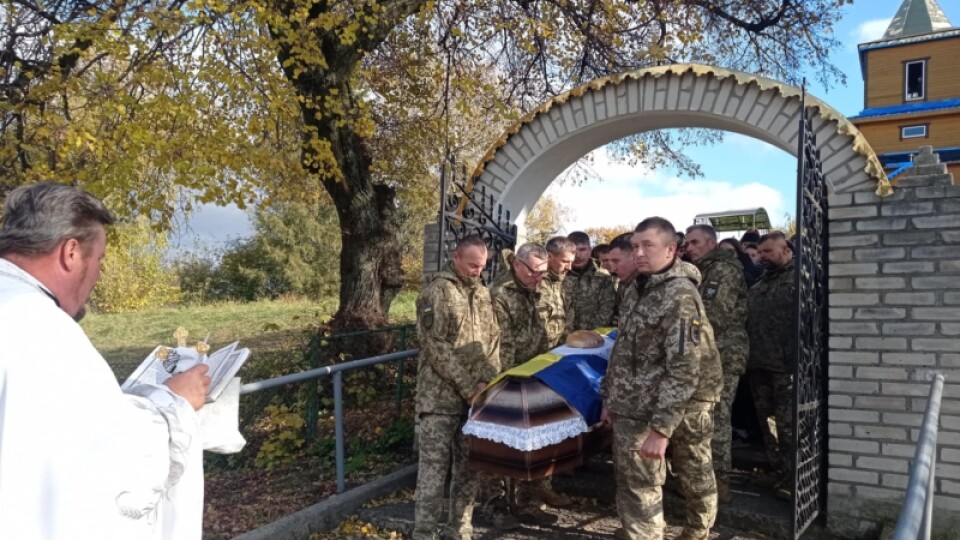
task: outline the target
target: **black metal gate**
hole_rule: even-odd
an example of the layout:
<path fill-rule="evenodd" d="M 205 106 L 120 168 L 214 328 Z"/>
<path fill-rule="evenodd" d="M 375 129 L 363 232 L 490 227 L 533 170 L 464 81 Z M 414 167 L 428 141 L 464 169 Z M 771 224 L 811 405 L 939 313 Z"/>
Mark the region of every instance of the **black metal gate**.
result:
<path fill-rule="evenodd" d="M 795 253 L 798 302 L 797 349 L 797 363 L 794 381 L 796 398 L 794 409 L 795 443 L 793 536 L 797 539 L 811 525 L 825 507 L 826 470 L 827 412 L 828 313 L 827 292 L 828 265 L 827 190 L 821 167 L 820 153 L 818 149 L 811 116 L 807 110 L 804 93 L 799 140 L 797 208 L 797 236 Z"/>
<path fill-rule="evenodd" d="M 510 212 L 495 201 L 493 194 L 487 194 L 485 186 L 468 185 L 469 177 L 465 166 L 457 164 L 451 156 L 442 163 L 440 174 L 441 198 L 439 221 L 440 226 L 437 258 L 439 270 L 448 259 L 453 246 L 460 238 L 473 234 L 479 235 L 486 243 L 488 250 L 488 258 L 487 265 L 482 274 L 484 283 L 490 284 L 500 270 L 501 252 L 504 248 L 514 249 L 516 243 L 517 227 L 512 223 Z"/>

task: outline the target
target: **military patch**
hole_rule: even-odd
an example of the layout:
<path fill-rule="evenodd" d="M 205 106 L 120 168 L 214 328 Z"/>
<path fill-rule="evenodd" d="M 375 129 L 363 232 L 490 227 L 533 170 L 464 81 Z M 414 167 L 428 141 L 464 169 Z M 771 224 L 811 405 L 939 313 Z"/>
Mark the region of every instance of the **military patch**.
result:
<path fill-rule="evenodd" d="M 719 290 L 720 286 L 720 282 L 717 280 L 711 280 L 706 282 L 703 293 L 703 300 L 711 300 L 715 298 Z"/>
<path fill-rule="evenodd" d="M 432 328 L 434 321 L 434 313 L 432 305 L 425 305 L 420 311 L 420 322 L 423 328 L 428 329 L 428 330 Z"/>
<path fill-rule="evenodd" d="M 689 325 L 690 329 L 689 333 L 690 341 L 695 344 L 699 344 L 701 339 L 702 322 L 700 316 L 691 317 Z"/>

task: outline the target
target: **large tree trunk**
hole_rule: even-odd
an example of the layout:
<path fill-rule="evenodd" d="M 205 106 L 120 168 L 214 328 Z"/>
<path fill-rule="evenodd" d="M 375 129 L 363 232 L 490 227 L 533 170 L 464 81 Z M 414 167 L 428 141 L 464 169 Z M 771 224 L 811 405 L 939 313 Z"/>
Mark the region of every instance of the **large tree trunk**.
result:
<path fill-rule="evenodd" d="M 305 130 L 302 150 L 305 164 L 330 164 L 330 156 L 318 155 L 328 143 L 338 174 L 332 174 L 328 168 L 310 171 L 319 174 L 337 209 L 340 225 L 342 245 L 340 268 L 340 306 L 330 326 L 335 330 L 370 328 L 385 325 L 390 305 L 402 286 L 400 222 L 396 189 L 392 186 L 375 182 L 371 169 L 372 162 L 361 134 L 354 130 L 353 121 L 357 105 L 351 81 L 365 54 L 377 48 L 397 24 L 418 11 L 426 0 L 382 0 L 375 2 L 362 0 L 355 5 L 357 13 L 340 28 L 311 30 L 319 43 L 323 61 L 308 57 L 304 64 L 298 55 L 296 41 L 282 31 L 270 30 L 278 43 L 278 60 L 286 76 L 301 97 L 300 106 L 303 120 L 309 129 Z M 295 3 L 280 1 L 279 10 L 297 27 L 301 24 Z M 313 20 L 331 9 L 329 2 L 318 0 L 312 3 L 308 16 Z M 347 41 L 339 34 L 354 21 L 364 28 Z"/>
<path fill-rule="evenodd" d="M 386 324 L 390 305 L 402 286 L 401 253 L 402 249 L 395 188 L 365 181 L 358 191 L 357 182 L 351 181 L 352 192 L 347 190 L 341 182 L 327 188 L 331 193 L 339 215 L 342 246 L 340 265 L 341 279 L 339 308 L 332 323 L 335 328 L 371 328 Z"/>

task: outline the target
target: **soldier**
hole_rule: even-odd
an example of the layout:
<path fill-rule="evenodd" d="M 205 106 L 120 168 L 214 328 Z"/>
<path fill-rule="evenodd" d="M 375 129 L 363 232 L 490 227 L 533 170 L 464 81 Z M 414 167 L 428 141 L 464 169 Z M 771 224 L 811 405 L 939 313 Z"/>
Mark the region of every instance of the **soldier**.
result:
<path fill-rule="evenodd" d="M 528 243 L 520 246 L 515 256 L 509 257 L 512 280 L 497 283 L 491 291 L 494 309 L 501 332 L 501 363 L 504 371 L 525 362 L 546 350 L 546 321 L 541 314 L 541 291 L 544 276 L 547 272 L 547 251 L 538 244 Z M 555 507 L 567 506 L 573 502 L 568 497 L 553 490 L 549 478 L 522 483 L 518 486 L 517 501 L 517 514 L 528 521 L 542 522 L 551 521 L 550 517 L 539 509 L 538 500 Z M 494 519 L 501 528 L 506 528 L 503 524 L 511 524 L 502 516 L 494 515 Z"/>
<path fill-rule="evenodd" d="M 461 435 L 468 408 L 473 399 L 500 370 L 499 350 L 500 336 L 488 290 L 480 283 L 480 275 L 487 261 L 487 249 L 482 239 L 474 235 L 462 238 L 457 244 L 452 262 L 430 279 L 417 300 L 418 323 L 417 328 L 421 346 L 418 365 L 416 409 L 419 419 L 419 471 L 417 480 L 414 539 L 433 539 L 438 537 L 446 480 L 451 477 L 450 502 L 447 527 L 450 535 L 465 540 L 471 538 L 473 505 L 477 487 L 476 478 L 466 470 L 467 440 Z"/>
<path fill-rule="evenodd" d="M 566 335 L 571 331 L 569 323 L 574 317 L 567 314 L 573 309 L 568 300 L 563 294 L 563 282 L 570 269 L 575 257 L 575 244 L 562 235 L 548 240 L 546 247 L 548 254 L 548 272 L 541 287 L 541 315 L 545 322 L 546 337 L 543 349 L 549 350 L 561 344 Z"/>
<path fill-rule="evenodd" d="M 773 232 L 759 238 L 758 249 L 764 269 L 759 281 L 748 290 L 748 307 L 747 330 L 750 342 L 747 370 L 749 383 L 771 465 L 775 467 L 778 480 L 775 486 L 776 496 L 789 499 L 793 455 L 793 430 L 792 401 L 794 394 L 793 383 L 796 355 L 797 303 L 793 254 L 783 233 Z M 775 418 L 775 429 L 770 423 L 771 416 Z"/>
<path fill-rule="evenodd" d="M 572 330 L 592 330 L 610 325 L 614 314 L 616 299 L 616 293 L 610 276 L 601 274 L 596 263 L 591 257 L 590 237 L 585 233 L 578 231 L 567 236 L 575 245 L 575 257 L 570 270 L 563 281 L 564 295 L 568 304 L 573 307 L 568 314 L 568 327 Z"/>
<path fill-rule="evenodd" d="M 638 225 L 632 239 L 638 272 L 645 279 L 634 282 L 637 298 L 629 313 L 623 313 L 619 333 L 602 386 L 605 408 L 602 416 L 613 424 L 615 469 L 617 473 L 617 506 L 624 530 L 617 535 L 632 540 L 662 540 L 665 526 L 662 510 L 662 487 L 666 475 L 665 452 L 672 442 L 673 461 L 686 497 L 686 513 L 681 540 L 707 539 L 716 517 L 716 488 L 711 460 L 712 410 L 721 395 L 722 375 L 712 331 L 697 289 L 700 274 L 693 265 L 676 259 L 677 249 L 675 230 L 669 221 L 657 217 L 646 219 Z"/>
<path fill-rule="evenodd" d="M 613 323 L 618 324 L 620 317 L 620 313 L 628 313 L 630 309 L 629 304 L 637 298 L 635 294 L 628 295 L 638 275 L 631 241 L 632 233 L 618 236 L 611 244 L 610 263 L 613 273 L 618 279 L 616 306 Z"/>
<path fill-rule="evenodd" d="M 719 502 L 730 502 L 729 475 L 732 468 L 731 449 L 732 435 L 731 412 L 740 377 L 745 371 L 749 345 L 746 329 L 747 295 L 743 268 L 736 253 L 719 247 L 716 232 L 709 224 L 690 226 L 686 231 L 687 253 L 701 273 L 700 293 L 707 315 L 713 329 L 723 371 L 723 389 L 720 400 L 714 411 L 713 457 Z"/>
<path fill-rule="evenodd" d="M 592 257 L 599 262 L 600 270 L 606 271 L 607 273 L 611 275 L 609 263 L 609 255 L 611 248 L 609 244 L 598 244 L 593 248 Z"/>
<path fill-rule="evenodd" d="M 505 371 L 525 362 L 544 351 L 545 333 L 544 321 L 540 319 L 539 307 L 541 294 L 540 287 L 547 270 L 547 251 L 541 246 L 534 243 L 528 243 L 520 246 L 516 254 L 506 257 L 510 270 L 508 274 L 512 279 L 498 281 L 491 290 L 493 307 L 501 332 L 501 345 L 500 352 L 501 368 Z"/>

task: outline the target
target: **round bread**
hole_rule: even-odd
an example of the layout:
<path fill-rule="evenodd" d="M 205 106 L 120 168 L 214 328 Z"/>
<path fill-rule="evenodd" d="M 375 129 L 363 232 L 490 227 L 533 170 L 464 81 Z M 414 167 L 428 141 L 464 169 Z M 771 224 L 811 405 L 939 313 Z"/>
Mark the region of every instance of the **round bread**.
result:
<path fill-rule="evenodd" d="M 597 332 L 589 330 L 578 330 L 569 334 L 566 339 L 566 345 L 573 348 L 594 348 L 601 347 L 604 341 L 602 336 Z"/>

